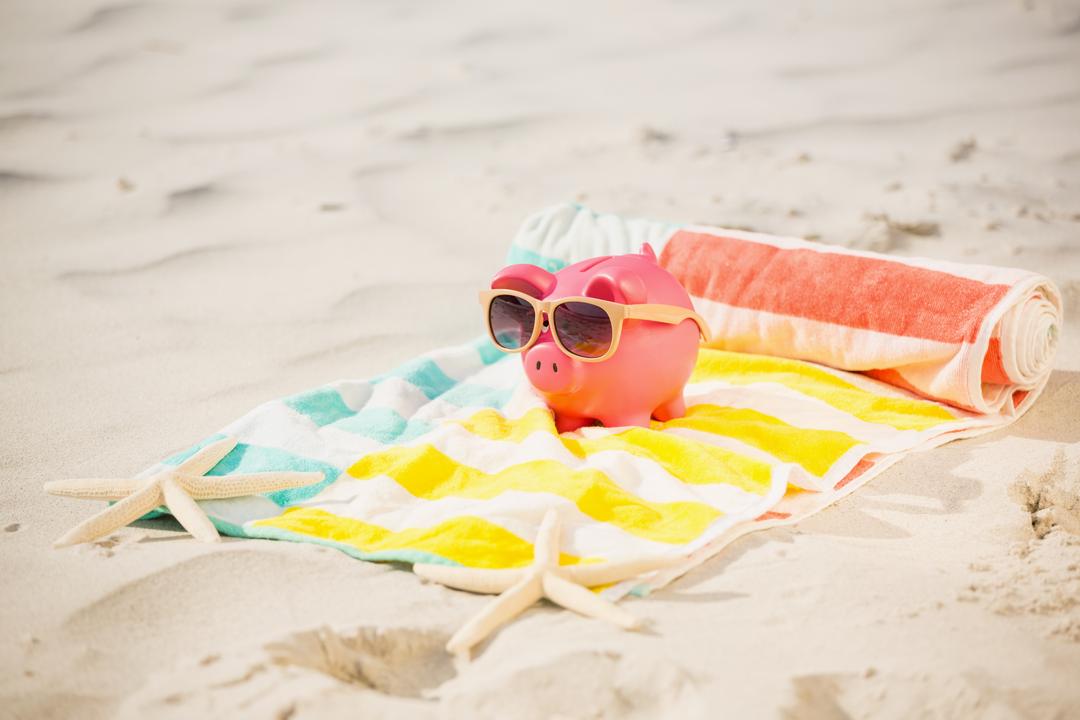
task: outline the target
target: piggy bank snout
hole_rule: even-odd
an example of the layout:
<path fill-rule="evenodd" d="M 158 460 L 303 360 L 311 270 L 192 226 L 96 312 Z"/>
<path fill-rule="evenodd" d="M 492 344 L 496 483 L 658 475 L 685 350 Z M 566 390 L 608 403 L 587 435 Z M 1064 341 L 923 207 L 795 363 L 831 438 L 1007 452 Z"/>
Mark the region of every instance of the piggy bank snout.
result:
<path fill-rule="evenodd" d="M 580 381 L 579 364 L 557 348 L 553 341 L 538 344 L 528 351 L 523 358 L 524 367 L 531 384 L 539 390 L 550 393 L 568 393 L 579 389 Z"/>

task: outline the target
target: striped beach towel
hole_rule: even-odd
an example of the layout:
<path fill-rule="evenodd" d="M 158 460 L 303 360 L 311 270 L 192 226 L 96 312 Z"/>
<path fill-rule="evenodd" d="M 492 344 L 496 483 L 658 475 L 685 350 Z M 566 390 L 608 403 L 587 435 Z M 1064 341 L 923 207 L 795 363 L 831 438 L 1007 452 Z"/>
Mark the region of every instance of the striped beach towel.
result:
<path fill-rule="evenodd" d="M 664 556 L 678 561 L 668 569 L 603 590 L 611 596 L 660 587 L 746 532 L 804 518 L 859 486 L 908 453 L 1007 425 L 1032 405 L 1048 378 L 1061 321 L 1061 298 L 1048 279 L 1024 271 L 875 255 L 792 239 L 596 214 L 579 206 L 565 204 L 539 213 L 525 221 L 510 250 L 509 262 L 532 262 L 553 271 L 587 257 L 637 251 L 643 241 L 653 244 L 663 265 L 683 282 L 712 331 L 713 344 L 702 350 L 686 391 L 687 416 L 641 429 L 592 427 L 559 435 L 550 413 L 528 385 L 518 357 L 500 354 L 486 339 L 428 354 L 374 379 L 341 381 L 262 405 L 202 443 L 151 468 L 148 474 L 179 462 L 223 434 L 241 442 L 210 474 L 288 470 L 321 470 L 325 479 L 317 485 L 260 496 L 201 502 L 218 529 L 229 535 L 320 543 L 369 561 L 428 562 L 491 568 L 520 567 L 532 561 L 532 541 L 547 510 L 557 509 L 563 530 L 563 564 Z"/>

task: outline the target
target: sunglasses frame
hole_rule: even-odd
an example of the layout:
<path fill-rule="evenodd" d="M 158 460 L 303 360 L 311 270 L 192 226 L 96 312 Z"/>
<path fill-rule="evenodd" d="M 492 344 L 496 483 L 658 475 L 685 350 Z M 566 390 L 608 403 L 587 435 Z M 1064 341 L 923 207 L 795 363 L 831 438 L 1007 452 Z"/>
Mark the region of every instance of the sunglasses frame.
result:
<path fill-rule="evenodd" d="M 523 292 L 506 289 L 481 290 L 479 296 L 489 337 L 499 351 L 511 354 L 524 352 L 534 345 L 541 333 L 543 318 L 547 317 L 552 337 L 558 348 L 569 357 L 585 362 L 601 362 L 611 357 L 617 350 L 621 336 L 624 320 L 644 320 L 676 325 L 690 318 L 697 324 L 701 336 L 707 343 L 710 338 L 708 328 L 703 318 L 692 309 L 664 304 L 626 304 L 580 296 L 562 298 L 552 301 L 540 300 Z M 564 346 L 555 327 L 554 312 L 560 306 L 571 302 L 588 304 L 602 309 L 607 315 L 612 326 L 612 336 L 610 346 L 604 354 L 596 357 L 587 357 L 573 353 Z M 527 301 L 534 309 L 534 324 L 529 338 L 519 349 L 504 348 L 497 340 L 491 326 L 490 305 L 499 296 L 512 296 Z"/>

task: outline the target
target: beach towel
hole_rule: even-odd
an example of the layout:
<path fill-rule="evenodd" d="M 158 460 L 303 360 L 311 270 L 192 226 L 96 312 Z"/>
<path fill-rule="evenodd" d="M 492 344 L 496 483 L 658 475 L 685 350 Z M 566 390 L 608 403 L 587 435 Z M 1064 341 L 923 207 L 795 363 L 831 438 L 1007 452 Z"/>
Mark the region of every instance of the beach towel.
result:
<path fill-rule="evenodd" d="M 322 483 L 262 495 L 200 502 L 220 532 L 234 536 L 319 543 L 365 560 L 507 568 L 529 565 L 539 524 L 550 508 L 560 516 L 564 564 L 651 558 L 671 559 L 668 568 L 603 589 L 610 598 L 659 588 L 747 532 L 804 518 L 860 486 L 908 453 L 1005 426 L 1031 407 L 1049 376 L 1061 321 L 1061 298 L 1050 280 L 1027 271 L 878 255 L 794 239 L 598 214 L 578 205 L 560 205 L 528 218 L 510 246 L 508 261 L 534 263 L 553 271 L 587 257 L 633 252 L 649 241 L 662 264 L 682 281 L 713 333 L 685 390 L 687 416 L 645 428 L 593 427 L 559 435 L 550 413 L 527 383 L 518 356 L 503 355 L 484 339 L 428 353 L 374 378 L 340 381 L 263 404 L 197 445 L 148 469 L 146 476 L 178 463 L 217 438 L 234 436 L 240 444 L 208 474 L 284 471 L 322 471 Z"/>

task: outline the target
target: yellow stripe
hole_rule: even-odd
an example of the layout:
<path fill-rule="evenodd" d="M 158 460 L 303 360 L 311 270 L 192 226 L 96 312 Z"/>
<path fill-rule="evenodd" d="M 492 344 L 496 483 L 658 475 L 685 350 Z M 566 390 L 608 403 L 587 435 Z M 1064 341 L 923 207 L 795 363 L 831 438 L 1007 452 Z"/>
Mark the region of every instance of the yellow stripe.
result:
<path fill-rule="evenodd" d="M 451 519 L 429 528 L 419 528 L 394 531 L 355 519 L 339 516 L 323 510 L 311 508 L 290 508 L 278 517 L 256 521 L 253 525 L 278 528 L 295 533 L 346 544 L 364 552 L 413 551 L 433 554 L 470 567 L 505 568 L 526 566 L 532 561 L 534 553 L 533 545 L 505 529 L 477 517 L 464 516 Z M 560 564 L 578 564 L 582 558 L 561 553 Z"/>
<path fill-rule="evenodd" d="M 779 383 L 796 391 L 824 402 L 865 422 L 885 425 L 901 430 L 922 430 L 959 419 L 943 406 L 929 401 L 882 396 L 858 387 L 807 362 L 761 355 L 753 355 L 701 348 L 691 382 L 704 382 L 718 380 L 737 385 L 768 382 Z"/>
<path fill-rule="evenodd" d="M 765 495 L 771 487 L 771 467 L 768 463 L 700 441 L 642 428 L 633 428 L 620 433 L 592 439 L 564 440 L 564 444 L 579 457 L 607 450 L 621 450 L 656 462 L 675 478 L 687 484 L 727 484 L 757 495 Z"/>
<path fill-rule="evenodd" d="M 756 411 L 701 404 L 689 408 L 685 417 L 663 423 L 653 422 L 654 430 L 634 428 L 594 439 L 580 439 L 565 436 L 558 438 L 569 451 L 580 457 L 607 450 L 617 449 L 655 461 L 676 478 L 691 484 L 728 483 L 755 494 L 765 494 L 770 486 L 771 469 L 768 463 L 696 440 L 656 431 L 661 429 L 681 427 L 736 439 L 761 450 L 785 462 L 795 462 L 813 474 L 823 476 L 833 464 L 860 441 L 842 432 L 792 426 L 778 419 Z M 556 432 L 550 411 L 535 408 L 517 420 L 509 420 L 493 409 L 481 411 L 460 423 L 471 432 L 486 439 L 519 442 L 533 432 L 541 431 Z"/>
<path fill-rule="evenodd" d="M 679 481 L 690 484 L 728 484 L 757 495 L 766 495 L 771 485 L 771 468 L 768 463 L 697 440 L 642 428 L 630 429 L 591 439 L 556 436 L 569 452 L 582 459 L 599 452 L 616 450 L 653 461 Z M 557 435 L 551 412 L 538 407 L 515 420 L 508 419 L 496 410 L 489 409 L 478 412 L 460 423 L 470 433 L 486 439 L 519 443 L 533 433 L 542 431 Z"/>
<path fill-rule="evenodd" d="M 535 460 L 511 466 L 492 474 L 459 463 L 428 444 L 410 447 L 395 447 L 367 455 L 349 468 L 348 474 L 361 480 L 383 475 L 389 476 L 414 496 L 432 500 L 448 497 L 489 499 L 507 491 L 556 494 L 574 502 L 583 513 L 601 522 L 606 522 L 631 534 L 657 542 L 680 544 L 696 539 L 722 512 L 701 502 L 649 502 L 630 493 L 611 481 L 602 471 L 589 468 L 573 471 L 555 460 Z"/>
<path fill-rule="evenodd" d="M 519 443 L 532 434 L 539 431 L 545 431 L 553 435 L 557 435 L 551 411 L 545 408 L 533 408 L 519 418 L 512 420 L 507 418 L 495 409 L 480 410 L 468 418 L 458 422 L 469 432 L 485 439 L 506 441 Z"/>
<path fill-rule="evenodd" d="M 792 426 L 776 418 L 753 410 L 723 407 L 707 404 L 700 404 L 688 408 L 686 416 L 663 423 L 663 427 L 682 427 L 733 438 L 757 448 L 783 461 L 797 463 L 809 472 L 819 477 L 824 476 L 837 460 L 861 442 L 842 432 Z"/>

